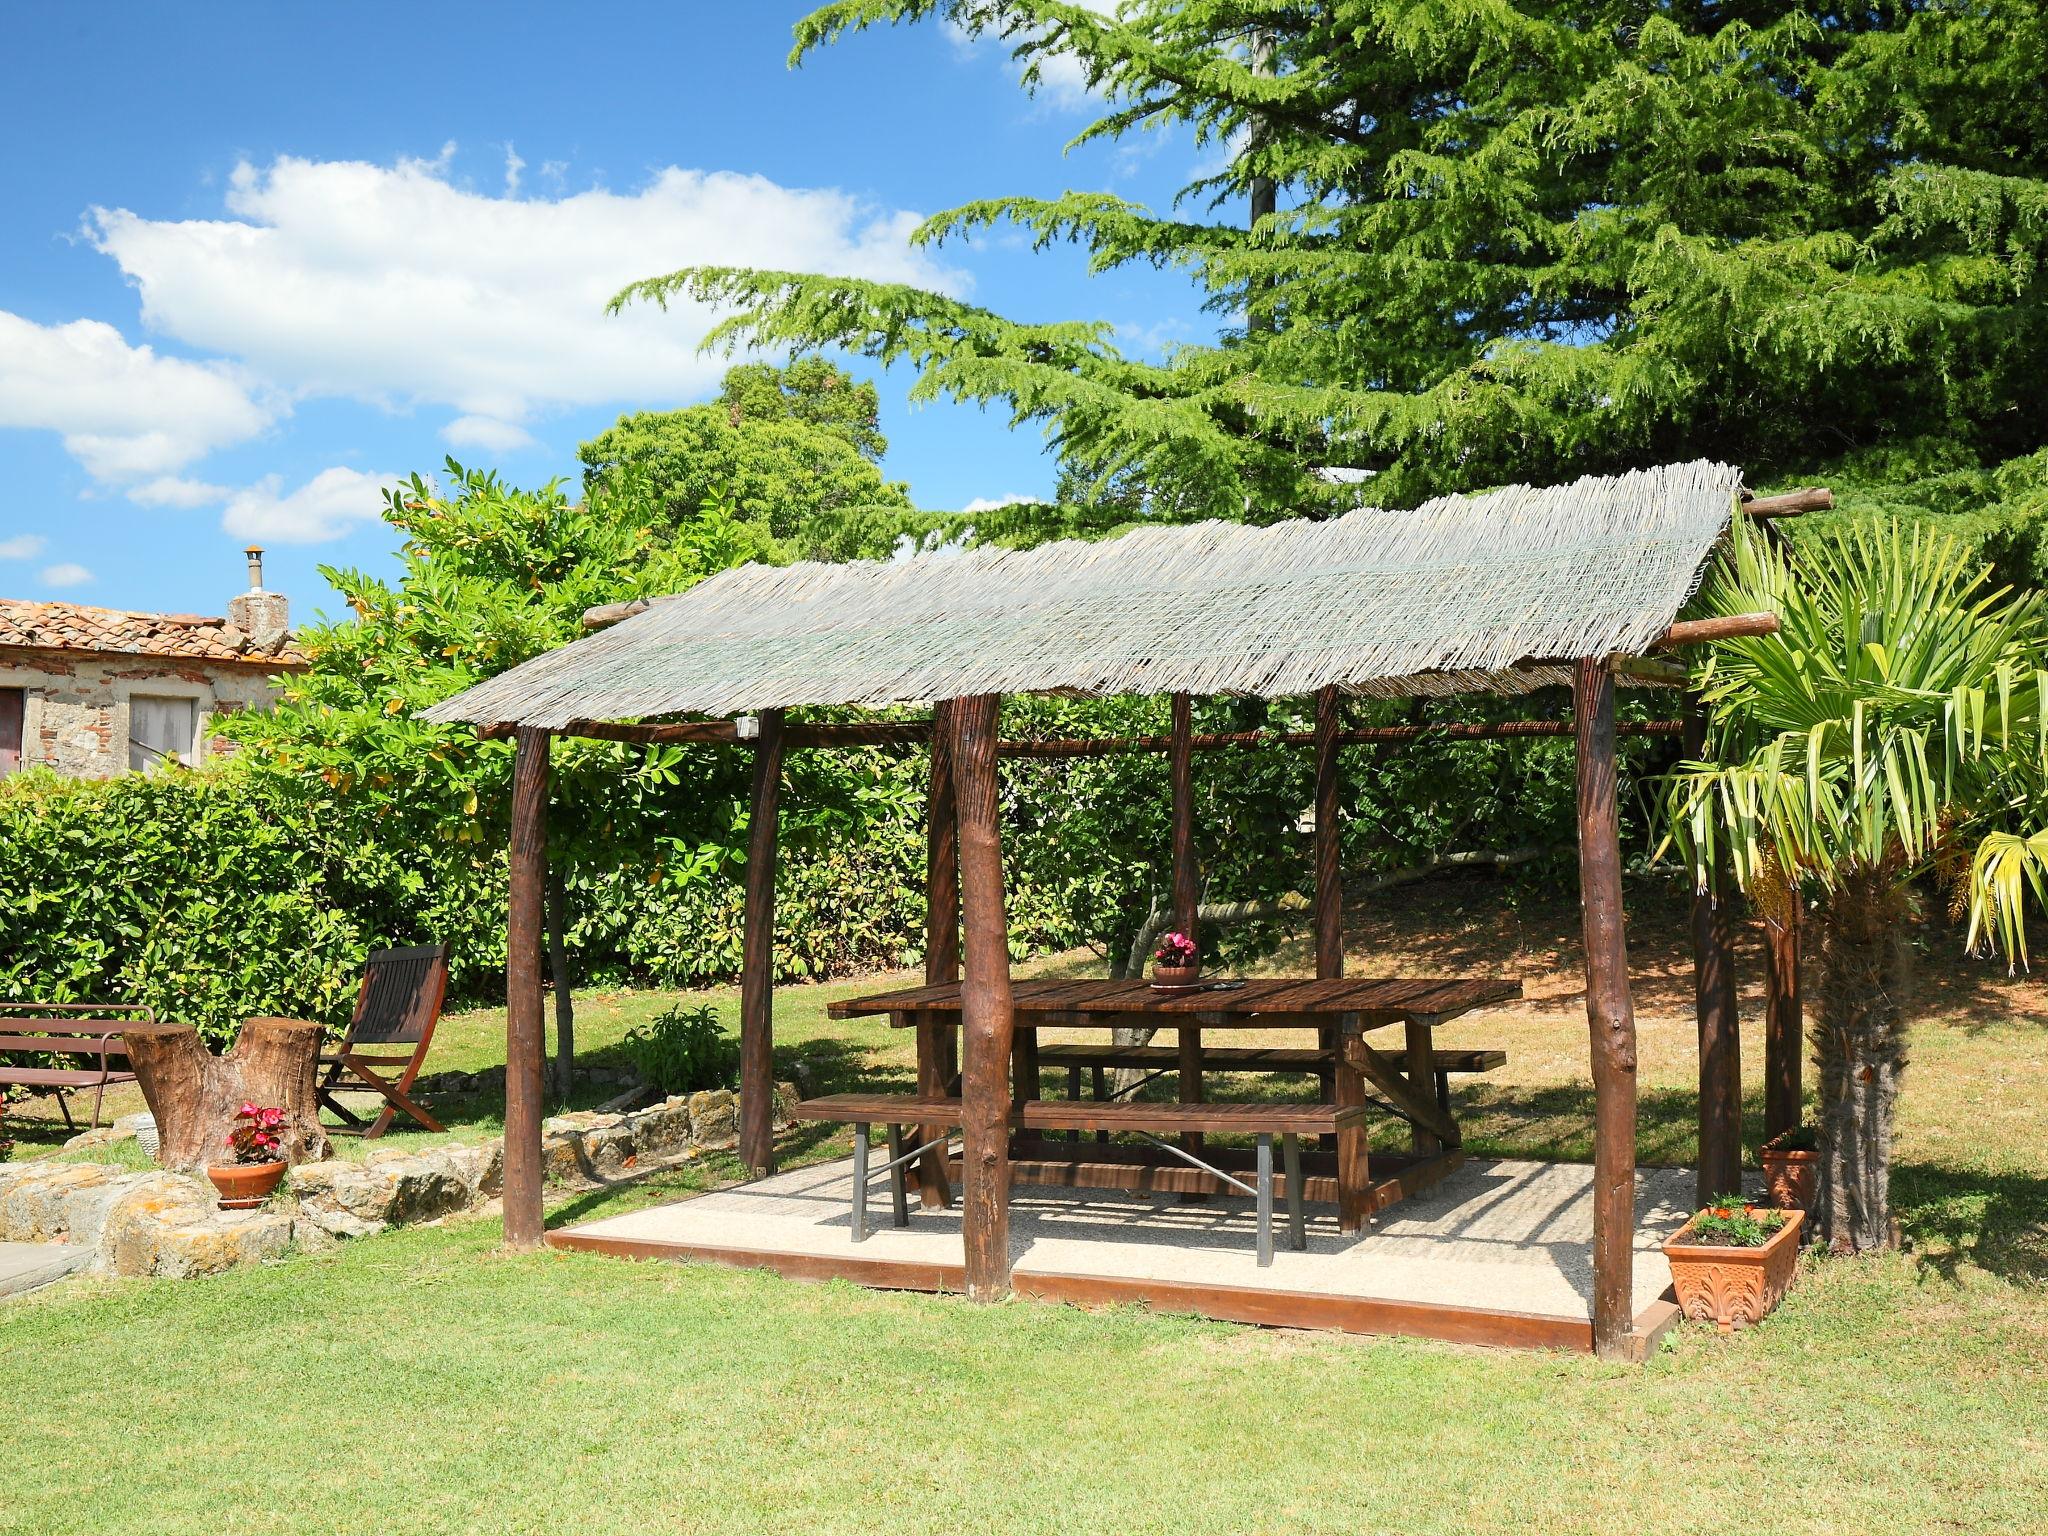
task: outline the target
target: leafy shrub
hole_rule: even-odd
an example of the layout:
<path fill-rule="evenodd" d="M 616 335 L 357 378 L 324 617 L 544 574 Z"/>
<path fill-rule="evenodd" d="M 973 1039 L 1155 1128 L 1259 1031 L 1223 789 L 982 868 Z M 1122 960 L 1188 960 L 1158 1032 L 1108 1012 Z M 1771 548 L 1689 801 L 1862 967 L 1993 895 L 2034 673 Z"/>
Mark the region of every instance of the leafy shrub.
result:
<path fill-rule="evenodd" d="M 644 1081 L 668 1095 L 737 1086 L 739 1066 L 739 1043 L 720 1028 L 715 1008 L 675 1006 L 628 1032 L 622 1044 Z"/>

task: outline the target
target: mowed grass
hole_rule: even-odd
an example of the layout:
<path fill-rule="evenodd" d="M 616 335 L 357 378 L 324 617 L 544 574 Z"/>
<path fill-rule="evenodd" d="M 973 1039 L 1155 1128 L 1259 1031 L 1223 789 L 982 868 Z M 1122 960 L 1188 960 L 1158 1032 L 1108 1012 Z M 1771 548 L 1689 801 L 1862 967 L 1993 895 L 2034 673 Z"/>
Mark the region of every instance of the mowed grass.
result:
<path fill-rule="evenodd" d="M 1247 1329 L 1149 1313 L 868 1292 L 743 1272 L 565 1254 L 505 1255 L 495 1218 L 406 1231 L 206 1281 L 85 1281 L 0 1306 L 0 1394 L 9 1435 L 0 1475 L 0 1532 L 214 1532 L 232 1525 L 308 1531 L 1299 1532 L 1912 1532 L 2048 1530 L 2048 1186 L 2038 1156 L 2048 1125 L 2048 991 L 1954 956 L 1952 934 L 1929 935 L 1896 1185 L 1910 1250 L 1872 1261 L 1805 1260 L 1799 1287 L 1765 1328 L 1729 1340 L 1689 1327 L 1642 1370 L 1573 1357 Z M 1429 893 L 1353 922 L 1353 972 L 1520 975 L 1529 1000 L 1455 1025 L 1446 1041 L 1505 1046 L 1510 1067 L 1459 1090 L 1459 1108 L 1482 1152 L 1583 1156 L 1587 1089 L 1574 908 L 1505 913 L 1484 885 Z M 1642 892 L 1631 925 L 1643 1059 L 1645 1160 L 1691 1157 L 1691 1024 L 1681 905 Z M 833 1023 L 823 1005 L 872 981 L 780 993 L 777 1067 L 807 1065 L 815 1088 L 908 1081 L 909 1043 L 881 1022 Z M 551 1211 L 555 1226 L 694 1191 L 737 1175 L 729 1159 L 710 1158 L 629 1187 L 574 1196 Z M 585 997 L 578 1030 L 595 1058 L 671 995 Z M 502 1013 L 484 1010 L 450 1018 L 434 1066 L 482 1066 L 502 1053 Z M 826 1155 L 839 1139 L 805 1131 L 784 1142 L 791 1158 Z M 1746 1005 L 1752 1099 L 1760 1066 L 1754 1007 Z M 731 1015 L 734 996 L 699 994 Z"/>

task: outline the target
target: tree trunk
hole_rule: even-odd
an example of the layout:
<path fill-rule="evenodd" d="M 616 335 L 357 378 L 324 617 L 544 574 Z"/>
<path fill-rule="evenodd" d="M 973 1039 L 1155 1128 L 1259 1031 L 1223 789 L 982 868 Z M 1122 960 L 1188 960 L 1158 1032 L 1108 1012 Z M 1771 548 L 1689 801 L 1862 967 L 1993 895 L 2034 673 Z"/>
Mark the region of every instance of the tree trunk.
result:
<path fill-rule="evenodd" d="M 284 1160 L 294 1164 L 327 1156 L 328 1140 L 317 1119 L 316 1072 L 322 1026 L 312 1021 L 257 1016 L 246 1021 L 232 1049 L 220 1056 L 210 1053 L 191 1026 L 167 1023 L 135 1024 L 122 1031 L 126 1052 L 160 1132 L 160 1163 L 174 1170 L 197 1173 L 209 1166 L 233 1161 L 226 1142 L 241 1104 L 282 1108 L 287 1116 L 282 1132 Z"/>
<path fill-rule="evenodd" d="M 1888 1199 L 1896 1099 L 1908 1056 L 1904 1012 L 1910 953 L 1903 930 L 1910 899 L 1892 871 L 1880 868 L 1855 872 L 1826 897 L 1818 912 L 1818 989 L 1811 1036 L 1818 1076 L 1817 1134 L 1820 1163 L 1815 1212 L 1821 1237 L 1835 1253 L 1860 1253 L 1892 1247 L 1898 1238 Z"/>
<path fill-rule="evenodd" d="M 565 877 L 558 862 L 551 867 L 545 890 L 545 917 L 549 966 L 555 1006 L 556 1032 L 555 1086 L 558 1099 L 567 1102 L 573 1086 L 574 1056 L 574 1012 L 566 946 L 567 900 Z"/>

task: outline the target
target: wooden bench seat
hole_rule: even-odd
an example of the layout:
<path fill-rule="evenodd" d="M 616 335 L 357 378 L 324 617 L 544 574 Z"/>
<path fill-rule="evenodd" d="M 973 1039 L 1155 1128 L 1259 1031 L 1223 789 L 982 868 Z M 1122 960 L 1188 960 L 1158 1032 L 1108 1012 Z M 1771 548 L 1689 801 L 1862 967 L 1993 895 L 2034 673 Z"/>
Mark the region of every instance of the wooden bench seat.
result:
<path fill-rule="evenodd" d="M 90 1087 L 95 1095 L 90 1125 L 97 1126 L 106 1088 L 135 1081 L 135 1074 L 126 1068 L 126 1051 L 121 1032 L 131 1024 L 153 1018 L 152 1010 L 121 1005 L 60 1005 L 28 1002 L 0 1004 L 0 1085 L 54 1090 L 67 1129 L 77 1130 L 65 1094 Z M 8 1058 L 25 1054 L 42 1057 L 79 1058 L 84 1064 L 71 1066 L 19 1063 Z M 93 1015 L 133 1012 L 134 1018 L 100 1017 Z"/>
<path fill-rule="evenodd" d="M 1254 1197 L 1258 1214 L 1258 1263 L 1263 1267 L 1271 1264 L 1274 1188 L 1273 1139 L 1280 1136 L 1285 1166 L 1290 1248 L 1306 1248 L 1305 1219 L 1299 1139 L 1364 1123 L 1367 1107 L 1313 1103 L 1204 1102 L 1167 1104 L 1124 1100 L 1032 1100 L 1012 1108 L 1009 1119 L 1013 1129 L 1125 1132 L 1143 1135 L 1165 1150 Z M 869 1181 L 869 1126 L 879 1123 L 888 1127 L 889 1174 L 895 1226 L 908 1226 L 908 1201 L 904 1167 L 925 1152 L 926 1146 L 903 1148 L 902 1126 L 950 1127 L 961 1124 L 961 1100 L 908 1094 L 846 1093 L 802 1101 L 791 1111 L 794 1119 L 847 1124 L 854 1126 L 853 1242 L 866 1240 L 866 1188 Z M 1186 1133 L 1252 1135 L 1257 1143 L 1256 1183 L 1251 1186 L 1163 1138 Z"/>

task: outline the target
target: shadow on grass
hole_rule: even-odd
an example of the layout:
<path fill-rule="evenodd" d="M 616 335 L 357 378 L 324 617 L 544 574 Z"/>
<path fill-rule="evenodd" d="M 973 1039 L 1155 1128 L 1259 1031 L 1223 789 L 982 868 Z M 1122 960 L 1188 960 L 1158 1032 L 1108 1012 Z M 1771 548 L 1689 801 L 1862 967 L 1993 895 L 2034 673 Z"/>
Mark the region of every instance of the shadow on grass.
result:
<path fill-rule="evenodd" d="M 2048 1283 L 2048 1179 L 2024 1174 L 2000 1174 L 1921 1163 L 1900 1163 L 1893 1170 L 1894 1207 L 1904 1237 L 1922 1271 L 1953 1281 L 1966 1263 L 2011 1282 L 2035 1288 Z"/>

